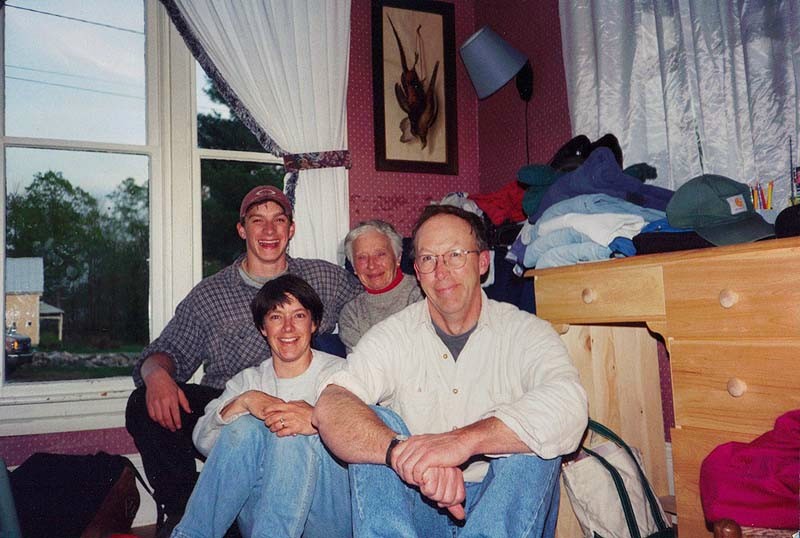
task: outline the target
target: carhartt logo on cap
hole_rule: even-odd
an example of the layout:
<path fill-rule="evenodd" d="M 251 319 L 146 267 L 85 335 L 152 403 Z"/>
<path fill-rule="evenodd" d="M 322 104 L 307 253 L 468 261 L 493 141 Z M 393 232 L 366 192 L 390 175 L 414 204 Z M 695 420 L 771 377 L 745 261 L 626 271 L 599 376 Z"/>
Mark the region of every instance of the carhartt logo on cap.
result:
<path fill-rule="evenodd" d="M 730 207 L 731 215 L 735 215 L 741 213 L 746 212 L 747 208 L 746 203 L 742 195 L 737 195 L 726 198 L 726 200 Z"/>

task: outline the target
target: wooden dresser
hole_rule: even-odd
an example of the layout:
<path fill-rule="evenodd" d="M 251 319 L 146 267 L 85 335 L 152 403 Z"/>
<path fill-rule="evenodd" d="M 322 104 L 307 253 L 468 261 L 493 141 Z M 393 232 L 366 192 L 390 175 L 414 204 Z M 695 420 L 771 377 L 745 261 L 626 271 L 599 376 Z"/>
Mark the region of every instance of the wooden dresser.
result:
<path fill-rule="evenodd" d="M 555 325 L 568 345 L 589 395 L 591 416 L 615 429 L 631 444 L 643 449 L 645 466 L 658 495 L 666 495 L 668 490 L 655 340 L 650 331 L 663 335 L 670 357 L 675 419 L 675 428 L 671 430 L 673 469 L 679 532 L 682 538 L 708 537 L 700 501 L 698 481 L 701 461 L 715 446 L 728 441 L 749 441 L 771 428 L 781 413 L 800 406 L 800 237 L 732 246 L 644 256 L 558 268 L 528 271 L 525 276 L 534 277 L 537 314 Z M 580 531 L 564 495 L 558 530 L 559 538 L 580 537 Z"/>

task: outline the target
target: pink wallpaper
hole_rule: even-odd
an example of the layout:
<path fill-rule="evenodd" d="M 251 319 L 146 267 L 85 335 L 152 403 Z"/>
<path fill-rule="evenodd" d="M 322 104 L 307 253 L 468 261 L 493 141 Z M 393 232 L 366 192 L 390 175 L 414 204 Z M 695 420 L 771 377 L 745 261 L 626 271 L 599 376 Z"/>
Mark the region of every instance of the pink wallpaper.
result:
<path fill-rule="evenodd" d="M 525 164 L 524 106 L 512 81 L 493 96 L 478 103 L 473 89 L 460 58 L 456 59 L 458 103 L 459 176 L 410 173 L 380 172 L 375 170 L 373 133 L 370 1 L 353 0 L 351 20 L 350 76 L 348 95 L 348 123 L 349 145 L 353 158 L 353 167 L 350 171 L 350 224 L 369 218 L 382 218 L 394 223 L 401 233 L 408 234 L 421 206 L 452 191 L 492 193 L 515 178 L 518 168 Z M 528 108 L 531 162 L 546 162 L 571 135 L 562 57 L 557 0 L 536 1 L 524 0 L 455 0 L 456 26 L 456 49 L 477 29 L 487 24 L 530 58 L 534 72 L 534 94 Z"/>
<path fill-rule="evenodd" d="M 557 0 L 476 0 L 476 29 L 487 25 L 531 59 L 534 76 L 533 96 L 528 106 L 528 116 L 531 163 L 546 163 L 564 142 L 571 138 L 571 131 L 565 81 Z M 515 178 L 517 170 L 526 163 L 524 102 L 520 99 L 513 80 L 496 93 L 479 103 L 479 127 L 480 191 L 486 193 L 493 192 Z"/>
<path fill-rule="evenodd" d="M 93 454 L 99 451 L 103 451 L 113 454 L 136 454 L 137 450 L 131 437 L 124 428 L 114 428 L 110 429 L 17 436 L 0 437 L 0 453 L 8 466 L 17 466 L 35 452 L 44 452 L 66 454 Z"/>
<path fill-rule="evenodd" d="M 458 154 L 459 175 L 442 175 L 413 173 L 381 172 L 375 171 L 372 82 L 371 4 L 369 0 L 352 0 L 350 66 L 348 96 L 348 136 L 353 165 L 350 171 L 350 218 L 352 226 L 365 219 L 380 218 L 393 223 L 401 234 L 408 234 L 422 207 L 432 200 L 439 200 L 446 194 L 453 191 L 479 192 L 477 99 L 460 59 L 456 61 L 457 88 Z M 455 18 L 456 50 L 474 30 L 474 0 L 455 0 Z"/>

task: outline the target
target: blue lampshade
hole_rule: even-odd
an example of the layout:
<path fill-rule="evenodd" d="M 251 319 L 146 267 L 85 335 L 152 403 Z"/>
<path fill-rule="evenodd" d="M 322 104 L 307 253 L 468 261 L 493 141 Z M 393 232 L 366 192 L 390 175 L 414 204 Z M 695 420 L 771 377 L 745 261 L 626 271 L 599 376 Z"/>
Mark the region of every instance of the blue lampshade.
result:
<path fill-rule="evenodd" d="M 487 26 L 485 26 L 469 37 L 460 49 L 460 54 L 479 99 L 483 99 L 491 95 L 501 88 L 525 66 L 527 58 Z"/>

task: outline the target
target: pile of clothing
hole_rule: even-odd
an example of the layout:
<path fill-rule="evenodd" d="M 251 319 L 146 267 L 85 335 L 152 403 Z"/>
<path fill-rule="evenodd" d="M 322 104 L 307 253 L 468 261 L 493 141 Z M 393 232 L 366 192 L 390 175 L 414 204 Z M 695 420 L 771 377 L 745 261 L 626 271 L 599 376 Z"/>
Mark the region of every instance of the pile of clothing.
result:
<path fill-rule="evenodd" d="M 520 274 L 527 268 L 544 268 L 632 255 L 636 252 L 632 240 L 648 223 L 666 218 L 665 210 L 673 194 L 671 190 L 646 184 L 646 180 L 656 178 L 656 170 L 644 162 L 622 169 L 623 157 L 619 144 L 614 134 L 608 134 L 593 142 L 583 135 L 575 137 L 562 147 L 547 165 L 528 165 L 519 170 L 518 180 L 528 186 L 523 199 L 523 209 L 528 217 L 506 258 L 515 263 L 515 273 Z"/>
<path fill-rule="evenodd" d="M 527 165 L 518 170 L 517 179 L 492 194 L 468 195 L 464 193 L 450 194 L 448 202 L 460 205 L 481 215 L 492 233 L 493 245 L 508 246 L 507 261 L 513 265 L 513 272 L 519 276 L 528 268 L 547 268 L 635 255 L 720 246 L 756 241 L 768 238 L 800 235 L 800 206 L 785 208 L 773 225 L 754 209 L 750 186 L 716 174 L 703 174 L 688 181 L 675 191 L 646 183 L 657 176 L 656 169 L 644 162 L 623 168 L 623 153 L 614 134 L 607 134 L 593 142 L 584 135 L 578 135 L 562 146 L 548 163 Z"/>
<path fill-rule="evenodd" d="M 527 219 L 510 248 L 506 259 L 514 264 L 514 272 L 519 275 L 527 268 L 547 268 L 645 253 L 665 252 L 754 241 L 775 236 L 775 229 L 754 209 L 748 186 L 723 176 L 704 174 L 688 181 L 676 191 L 647 184 L 647 180 L 657 178 L 657 170 L 644 162 L 623 169 L 622 152 L 615 135 L 607 134 L 593 143 L 584 134 L 575 137 L 562 147 L 549 163 L 524 166 L 518 173 L 518 183 L 528 185 L 522 198 L 522 207 Z"/>

